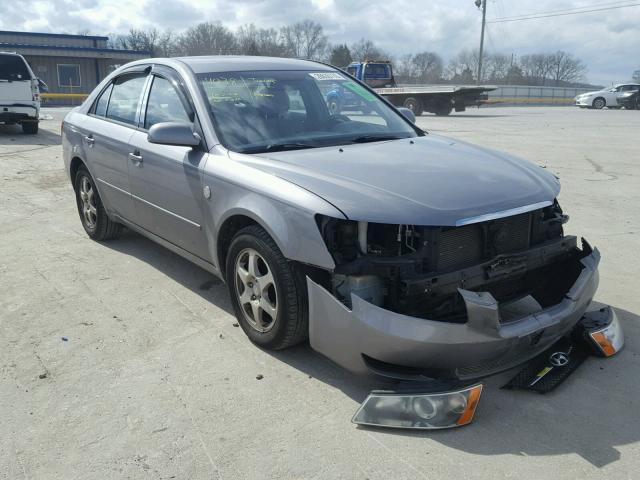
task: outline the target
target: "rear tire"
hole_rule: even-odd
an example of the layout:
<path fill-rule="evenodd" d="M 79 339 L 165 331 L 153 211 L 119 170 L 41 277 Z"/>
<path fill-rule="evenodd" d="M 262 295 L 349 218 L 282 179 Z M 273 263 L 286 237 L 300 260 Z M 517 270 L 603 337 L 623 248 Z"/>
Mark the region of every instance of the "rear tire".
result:
<path fill-rule="evenodd" d="M 274 241 L 264 229 L 256 225 L 251 225 L 241 230 L 234 238 L 229 248 L 226 261 L 226 281 L 236 317 L 241 327 L 252 342 L 266 349 L 279 350 L 292 346 L 306 339 L 308 334 L 308 305 L 306 287 L 302 275 L 296 270 L 296 266 L 285 258 Z"/>
<path fill-rule="evenodd" d="M 597 97 L 597 98 L 593 100 L 592 105 L 593 108 L 596 109 L 601 109 L 605 107 L 606 105 L 606 101 L 605 99 L 601 97 Z"/>
<path fill-rule="evenodd" d="M 21 124 L 24 135 L 25 134 L 37 134 L 39 129 L 39 123 L 37 122 L 24 122 Z"/>
<path fill-rule="evenodd" d="M 436 104 L 434 113 L 438 116 L 447 116 L 451 113 L 453 109 L 453 105 L 451 101 L 449 100 L 445 100 L 447 101 L 442 101 Z"/>
<path fill-rule="evenodd" d="M 91 239 L 99 241 L 109 240 L 118 237 L 122 230 L 122 225 L 110 219 L 105 210 L 94 181 L 85 166 L 80 166 L 75 176 L 74 186 L 78 211 L 83 227 L 85 231 Z"/>

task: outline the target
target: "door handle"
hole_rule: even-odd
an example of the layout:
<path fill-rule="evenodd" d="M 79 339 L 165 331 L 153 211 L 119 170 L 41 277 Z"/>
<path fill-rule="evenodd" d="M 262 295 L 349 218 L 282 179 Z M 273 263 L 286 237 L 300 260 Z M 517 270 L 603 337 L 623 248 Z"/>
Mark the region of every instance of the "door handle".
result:
<path fill-rule="evenodd" d="M 143 161 L 142 155 L 137 151 L 130 153 L 128 155 L 129 160 L 133 162 L 135 166 L 136 166 L 140 167 Z"/>
<path fill-rule="evenodd" d="M 86 135 L 88 136 L 84 136 L 84 139 L 89 146 L 91 147 L 95 144 L 95 140 L 92 135 Z"/>

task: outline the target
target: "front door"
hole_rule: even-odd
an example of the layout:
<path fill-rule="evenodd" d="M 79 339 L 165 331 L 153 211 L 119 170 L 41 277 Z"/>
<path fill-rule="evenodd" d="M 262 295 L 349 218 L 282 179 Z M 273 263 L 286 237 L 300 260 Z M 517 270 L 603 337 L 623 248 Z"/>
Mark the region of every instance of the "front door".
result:
<path fill-rule="evenodd" d="M 167 122 L 192 123 L 193 115 L 176 89 L 172 81 L 162 76 L 154 75 L 141 121 L 141 129 L 134 133 L 130 141 L 129 171 L 137 224 L 168 241 L 207 261 L 211 260 L 204 230 L 203 204 L 204 200 L 201 173 L 207 154 L 202 148 L 151 144 L 147 139 L 147 130 L 156 123 Z"/>

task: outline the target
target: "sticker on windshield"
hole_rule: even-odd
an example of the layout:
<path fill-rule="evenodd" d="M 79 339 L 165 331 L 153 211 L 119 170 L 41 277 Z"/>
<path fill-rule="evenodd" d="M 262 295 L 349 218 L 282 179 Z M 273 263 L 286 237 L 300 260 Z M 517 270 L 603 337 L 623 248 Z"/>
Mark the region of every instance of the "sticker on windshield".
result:
<path fill-rule="evenodd" d="M 367 101 L 375 101 L 375 96 L 370 92 L 360 85 L 359 85 L 352 81 L 348 81 L 343 83 L 342 82 L 342 86 L 347 88 L 361 97 Z"/>
<path fill-rule="evenodd" d="M 345 77 L 338 73 L 330 72 L 316 72 L 312 73 L 309 73 L 310 76 L 316 80 L 322 81 L 329 80 L 345 80 Z"/>

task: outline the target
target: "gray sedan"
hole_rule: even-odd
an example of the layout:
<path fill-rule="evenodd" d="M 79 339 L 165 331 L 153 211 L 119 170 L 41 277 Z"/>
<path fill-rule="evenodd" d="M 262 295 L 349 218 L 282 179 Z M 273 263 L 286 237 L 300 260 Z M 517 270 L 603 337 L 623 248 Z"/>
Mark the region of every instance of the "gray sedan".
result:
<path fill-rule="evenodd" d="M 582 319 L 597 289 L 599 252 L 562 231 L 567 218 L 556 200 L 560 187 L 557 178 L 544 169 L 510 156 L 423 132 L 414 125 L 411 113 L 397 110 L 366 86 L 338 69 L 316 62 L 260 57 L 195 57 L 168 59 L 146 59 L 123 66 L 107 77 L 81 106 L 68 113 L 63 124 L 63 149 L 67 172 L 73 184 L 82 225 L 89 236 L 99 242 L 116 238 L 124 226 L 143 234 L 226 281 L 238 321 L 251 341 L 267 349 L 282 349 L 308 339 L 313 349 L 353 372 L 415 383 L 437 380 L 448 388 L 388 396 L 372 394 L 355 417 L 357 423 L 420 428 L 442 428 L 470 423 L 482 388 L 477 380 L 530 360 L 570 333 Z M 615 353 L 622 345 L 615 314 L 609 310 L 600 322 L 599 348 Z M 325 103 L 325 93 L 338 86 L 361 98 L 362 110 L 331 111 Z"/>

